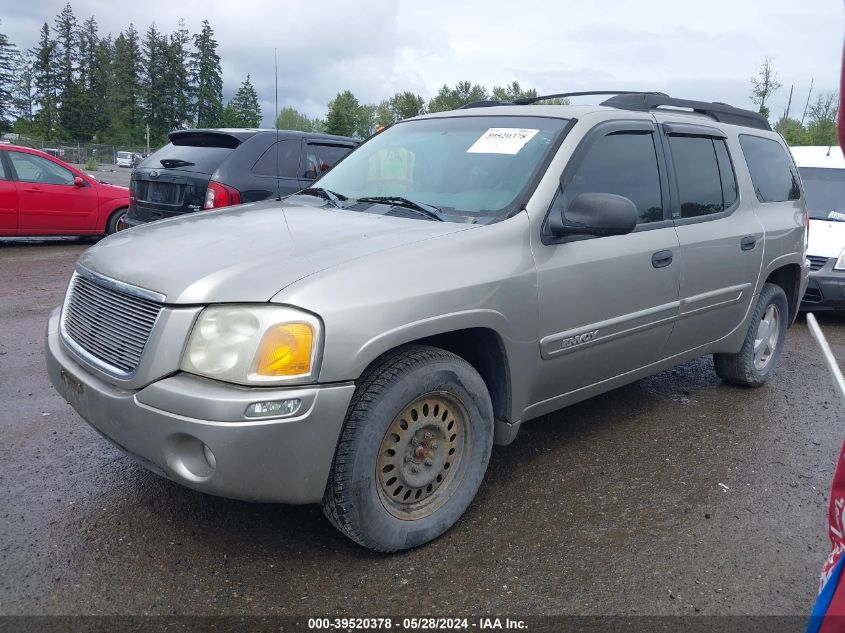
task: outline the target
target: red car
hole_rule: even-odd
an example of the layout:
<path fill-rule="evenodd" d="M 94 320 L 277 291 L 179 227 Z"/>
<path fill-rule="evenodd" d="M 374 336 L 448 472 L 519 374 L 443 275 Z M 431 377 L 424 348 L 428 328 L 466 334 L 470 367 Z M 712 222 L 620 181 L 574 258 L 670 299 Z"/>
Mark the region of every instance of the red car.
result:
<path fill-rule="evenodd" d="M 0 236 L 71 235 L 101 235 L 114 233 L 120 220 L 127 211 L 129 204 L 129 188 L 102 183 L 62 161 L 41 151 L 12 145 L 0 145 Z"/>

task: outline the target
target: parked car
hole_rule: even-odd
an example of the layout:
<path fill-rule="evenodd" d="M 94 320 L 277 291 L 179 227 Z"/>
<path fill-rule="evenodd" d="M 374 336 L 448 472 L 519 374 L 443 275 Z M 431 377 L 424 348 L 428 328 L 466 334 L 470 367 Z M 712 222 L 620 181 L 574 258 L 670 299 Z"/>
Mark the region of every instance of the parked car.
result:
<path fill-rule="evenodd" d="M 845 309 L 845 158 L 839 146 L 804 146 L 790 148 L 802 180 L 810 217 L 807 253 L 811 271 L 808 286 L 801 305 L 802 309 L 815 311 Z"/>
<path fill-rule="evenodd" d="M 115 155 L 115 164 L 119 167 L 134 168 L 143 160 L 140 154 L 126 151 L 118 151 Z"/>
<path fill-rule="evenodd" d="M 114 233 L 119 221 L 127 211 L 129 203 L 129 192 L 127 188 L 103 183 L 59 159 L 42 151 L 11 145 L 1 145 L 0 150 L 0 236 L 69 235 L 100 235 Z"/>
<path fill-rule="evenodd" d="M 611 97 L 598 106 L 505 105 L 469 108 L 408 119 L 374 136 L 306 190 L 287 198 L 153 224 L 102 241 L 81 256 L 62 307 L 53 311 L 47 331 L 47 361 L 52 384 L 92 426 L 151 471 L 206 493 L 256 501 L 321 504 L 328 519 L 347 537 L 373 550 L 392 551 L 416 547 L 440 535 L 456 522 L 476 495 L 494 445 L 512 442 L 523 422 L 706 354 L 713 354 L 716 372 L 727 382 L 750 387 L 765 384 L 774 371 L 808 279 L 805 266 L 806 212 L 799 178 L 783 140 L 760 115 L 728 106 L 644 93 Z"/>
<path fill-rule="evenodd" d="M 247 129 L 200 129 L 171 132 L 169 143 L 142 162 L 132 174 L 131 186 L 133 197 L 125 223 L 126 227 L 206 209 L 215 209 L 238 204 L 263 200 L 275 195 L 287 196 L 304 188 L 338 162 L 358 144 L 357 140 L 345 137 L 289 131 Z"/>

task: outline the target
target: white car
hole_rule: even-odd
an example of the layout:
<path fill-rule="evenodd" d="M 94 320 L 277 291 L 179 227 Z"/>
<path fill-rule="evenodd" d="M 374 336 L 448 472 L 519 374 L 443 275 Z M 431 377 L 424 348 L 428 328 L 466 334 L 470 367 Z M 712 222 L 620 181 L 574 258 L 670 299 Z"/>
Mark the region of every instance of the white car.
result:
<path fill-rule="evenodd" d="M 118 167 L 124 167 L 133 168 L 141 161 L 141 157 L 135 153 L 124 151 L 117 151 L 115 162 Z"/>
<path fill-rule="evenodd" d="M 802 309 L 815 311 L 845 309 L 845 157 L 840 147 L 835 146 L 810 146 L 792 147 L 791 151 L 803 182 L 810 221 L 807 255 L 811 270 L 808 286 L 801 305 Z"/>

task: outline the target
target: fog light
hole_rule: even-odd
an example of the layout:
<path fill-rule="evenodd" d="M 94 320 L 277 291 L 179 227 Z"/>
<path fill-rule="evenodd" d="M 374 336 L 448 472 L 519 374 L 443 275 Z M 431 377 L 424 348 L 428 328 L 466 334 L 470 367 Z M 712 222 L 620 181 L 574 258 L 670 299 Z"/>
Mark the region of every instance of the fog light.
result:
<path fill-rule="evenodd" d="M 203 453 L 206 461 L 209 466 L 212 470 L 216 469 L 216 459 L 212 451 L 207 445 L 203 444 Z"/>
<path fill-rule="evenodd" d="M 297 398 L 288 399 L 273 401 L 258 402 L 250 404 L 247 408 L 245 413 L 246 417 L 290 416 L 298 412 L 301 406 L 301 400 Z"/>

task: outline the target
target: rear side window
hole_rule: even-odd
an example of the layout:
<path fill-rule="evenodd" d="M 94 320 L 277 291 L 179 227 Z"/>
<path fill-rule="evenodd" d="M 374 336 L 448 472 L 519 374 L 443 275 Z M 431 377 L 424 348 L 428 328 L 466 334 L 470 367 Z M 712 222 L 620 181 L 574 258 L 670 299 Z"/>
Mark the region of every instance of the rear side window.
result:
<path fill-rule="evenodd" d="M 345 146 L 329 145 L 308 144 L 306 148 L 305 158 L 302 177 L 308 179 L 314 179 L 326 172 L 350 152 L 353 148 Z"/>
<path fill-rule="evenodd" d="M 211 175 L 235 150 L 222 147 L 208 147 L 185 145 L 176 145 L 169 143 L 146 159 L 143 166 L 155 169 L 158 168 L 177 169 Z"/>
<path fill-rule="evenodd" d="M 760 202 L 780 202 L 800 199 L 801 191 L 798 176 L 793 164 L 782 145 L 776 141 L 770 139 L 748 135 L 740 135 L 739 139 L 752 180 L 757 197 Z"/>
<path fill-rule="evenodd" d="M 299 166 L 301 144 L 299 140 L 283 140 L 271 145 L 253 166 L 252 170 L 254 174 L 262 176 L 296 178 Z"/>
<path fill-rule="evenodd" d="M 735 201 L 737 196 L 736 183 L 724 140 L 701 136 L 685 136 L 669 135 L 669 142 L 680 198 L 680 218 L 699 217 L 721 212 L 729 208 Z"/>
<path fill-rule="evenodd" d="M 620 132 L 600 137 L 589 148 L 567 183 L 564 192 L 566 205 L 582 193 L 609 193 L 624 196 L 633 201 L 639 212 L 639 224 L 664 220 L 657 160 L 652 133 Z"/>
<path fill-rule="evenodd" d="M 0 180 L 10 180 L 6 172 L 6 169 L 4 160 L 2 159 L 2 155 L 0 155 Z"/>

